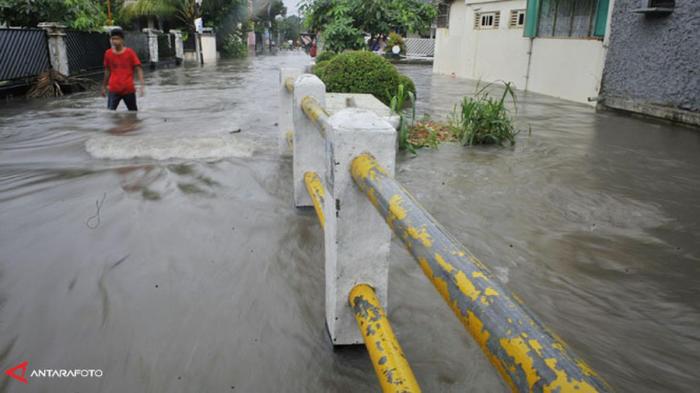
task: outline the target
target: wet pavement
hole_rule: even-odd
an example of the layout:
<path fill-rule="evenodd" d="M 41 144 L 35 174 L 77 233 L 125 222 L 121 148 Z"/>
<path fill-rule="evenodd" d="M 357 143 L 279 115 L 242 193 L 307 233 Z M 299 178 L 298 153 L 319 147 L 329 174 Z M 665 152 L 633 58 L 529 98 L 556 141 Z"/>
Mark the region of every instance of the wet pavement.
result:
<path fill-rule="evenodd" d="M 0 392 L 36 392 L 363 392 L 380 390 L 364 348 L 332 349 L 324 327 L 322 234 L 312 210 L 292 207 L 291 160 L 277 156 L 277 67 L 306 64 L 307 60 L 301 53 L 224 62 L 214 66 L 165 69 L 147 74 L 147 94 L 137 115 L 107 112 L 104 99 L 91 92 L 56 99 L 0 104 L 0 364 L 3 370 L 27 359 L 30 369 L 102 368 L 104 377 L 93 379 L 31 379 L 26 386 L 2 375 Z M 398 158 L 397 177 L 436 218 L 486 264 L 547 324 L 619 392 L 697 391 L 700 376 L 700 131 L 611 113 L 595 113 L 591 107 L 532 94 L 519 94 L 517 122 L 522 131 L 514 148 L 467 148 L 450 144 Z M 508 390 L 406 251 L 394 240 L 391 259 L 389 316 L 419 381 L 425 392 L 504 392 Z M 434 75 L 425 66 L 401 66 L 416 81 L 419 97 L 418 112 L 444 118 L 461 96 L 473 92 L 476 83 Z"/>

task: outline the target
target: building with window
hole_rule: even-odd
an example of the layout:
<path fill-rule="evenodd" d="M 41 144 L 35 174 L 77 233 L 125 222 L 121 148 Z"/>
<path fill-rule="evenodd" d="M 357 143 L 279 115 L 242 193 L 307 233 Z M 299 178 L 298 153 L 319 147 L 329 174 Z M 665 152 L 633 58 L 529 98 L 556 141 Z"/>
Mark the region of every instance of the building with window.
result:
<path fill-rule="evenodd" d="M 458 0 L 442 2 L 439 6 L 439 12 L 434 64 L 434 72 L 485 81 L 510 81 L 517 88 L 593 105 L 593 99 L 598 97 L 605 59 L 606 45 L 605 37 L 608 29 L 609 0 Z"/>

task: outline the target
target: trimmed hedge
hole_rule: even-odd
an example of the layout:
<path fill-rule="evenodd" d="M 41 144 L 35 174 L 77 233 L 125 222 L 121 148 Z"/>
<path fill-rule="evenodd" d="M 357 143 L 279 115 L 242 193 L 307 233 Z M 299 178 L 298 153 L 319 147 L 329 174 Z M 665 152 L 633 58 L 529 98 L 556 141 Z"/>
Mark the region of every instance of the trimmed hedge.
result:
<path fill-rule="evenodd" d="M 326 67 L 330 64 L 330 61 L 326 60 L 327 61 L 322 61 L 318 62 L 318 60 L 313 68 L 313 73 L 318 76 L 321 80 L 323 80 L 323 76 L 325 72 Z"/>
<path fill-rule="evenodd" d="M 316 58 L 316 62 L 317 64 L 325 61 L 329 61 L 333 59 L 337 54 L 331 51 L 322 51 Z"/>
<path fill-rule="evenodd" d="M 362 93 L 371 94 L 384 103 L 389 106 L 392 95 L 396 94 L 399 85 L 400 75 L 394 65 L 384 58 L 368 51 L 349 51 L 337 55 L 326 64 L 315 66 L 314 73 L 326 84 L 327 92 L 346 93 Z"/>

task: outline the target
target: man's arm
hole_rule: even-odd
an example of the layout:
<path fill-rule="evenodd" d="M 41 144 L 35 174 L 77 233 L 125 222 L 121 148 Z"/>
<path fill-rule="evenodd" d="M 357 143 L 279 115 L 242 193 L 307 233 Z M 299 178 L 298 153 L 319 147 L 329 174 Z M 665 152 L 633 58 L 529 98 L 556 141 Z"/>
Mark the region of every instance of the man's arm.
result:
<path fill-rule="evenodd" d="M 101 91 L 101 95 L 104 96 L 106 95 L 106 92 L 108 85 L 111 72 L 109 68 L 105 67 L 104 71 L 104 76 Z"/>
<path fill-rule="evenodd" d="M 140 90 L 140 96 L 144 96 L 145 92 L 145 83 L 144 79 L 142 66 L 140 64 L 135 66 L 137 74 L 138 79 L 141 87 Z"/>

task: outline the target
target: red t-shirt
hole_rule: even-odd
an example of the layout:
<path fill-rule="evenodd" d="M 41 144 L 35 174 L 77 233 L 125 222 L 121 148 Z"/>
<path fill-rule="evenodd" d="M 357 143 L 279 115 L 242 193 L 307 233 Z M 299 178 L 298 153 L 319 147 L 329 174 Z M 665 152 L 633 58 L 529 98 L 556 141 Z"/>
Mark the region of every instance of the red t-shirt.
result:
<path fill-rule="evenodd" d="M 111 48 L 105 52 L 104 59 L 104 67 L 110 70 L 109 91 L 116 94 L 123 95 L 130 94 L 135 92 L 135 88 L 133 79 L 134 67 L 142 65 L 136 53 L 130 48 L 125 48 L 123 52 L 119 54 L 115 53 Z"/>

